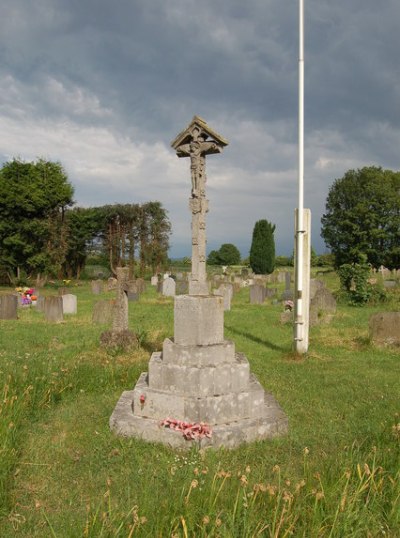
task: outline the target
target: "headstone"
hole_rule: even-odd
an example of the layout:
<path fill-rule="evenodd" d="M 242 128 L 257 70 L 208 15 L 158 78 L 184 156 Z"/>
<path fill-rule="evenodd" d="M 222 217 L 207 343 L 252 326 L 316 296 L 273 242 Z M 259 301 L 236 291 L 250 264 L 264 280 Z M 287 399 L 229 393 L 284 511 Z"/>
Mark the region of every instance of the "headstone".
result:
<path fill-rule="evenodd" d="M 158 282 L 158 277 L 159 276 L 155 275 L 151 277 L 151 285 L 153 286 L 157 286 Z"/>
<path fill-rule="evenodd" d="M 188 281 L 186 280 L 180 280 L 176 281 L 176 287 L 175 291 L 176 295 L 183 295 L 188 294 L 189 288 Z"/>
<path fill-rule="evenodd" d="M 377 313 L 371 316 L 369 320 L 369 332 L 371 340 L 378 345 L 389 345 L 400 346 L 400 312 L 380 312 L 382 313 Z"/>
<path fill-rule="evenodd" d="M 146 284 L 144 279 L 140 277 L 141 278 L 137 278 L 135 282 L 136 282 L 137 292 L 140 294 L 145 292 L 146 288 Z"/>
<path fill-rule="evenodd" d="M 63 300 L 62 296 L 46 296 L 44 304 L 44 314 L 46 321 L 53 323 L 59 323 L 63 321 Z"/>
<path fill-rule="evenodd" d="M 249 287 L 250 293 L 250 304 L 263 304 L 265 300 L 266 296 L 266 289 L 264 285 L 256 284 L 254 284 Z"/>
<path fill-rule="evenodd" d="M 194 444 L 204 447 L 235 447 L 242 443 L 280 435 L 287 431 L 287 418 L 271 394 L 267 394 L 254 375 L 250 375 L 249 361 L 242 353 L 236 353 L 234 343 L 224 339 L 224 310 L 222 297 L 210 295 L 205 270 L 205 215 L 208 204 L 205 195 L 205 155 L 218 152 L 228 143 L 209 128 L 202 118 L 194 117 L 192 123 L 171 143 L 179 156 L 190 156 L 191 162 L 192 196 L 190 203 L 192 214 L 192 269 L 189 286 L 189 295 L 177 295 L 174 300 L 174 340 L 165 339 L 162 352 L 154 352 L 150 359 L 148 373 L 143 371 L 134 389 L 123 393 L 110 419 L 110 427 L 120 435 L 139 437 L 152 442 L 162 442 L 174 447 L 188 448 Z"/>
<path fill-rule="evenodd" d="M 336 301 L 334 297 L 330 291 L 326 288 L 320 288 L 315 292 L 314 297 L 310 300 L 309 317 L 309 322 L 310 326 L 314 326 L 323 323 L 329 323 L 332 319 L 336 311 Z"/>
<path fill-rule="evenodd" d="M 77 296 L 72 294 L 64 294 L 66 295 L 62 295 L 63 313 L 64 314 L 77 314 Z"/>
<path fill-rule="evenodd" d="M 315 295 L 318 290 L 322 288 L 325 288 L 325 284 L 323 281 L 316 279 L 310 279 L 310 299 L 312 299 Z"/>
<path fill-rule="evenodd" d="M 284 292 L 282 294 L 281 299 L 282 301 L 293 300 L 294 296 L 294 292 L 290 289 L 291 287 L 291 273 L 289 272 L 285 272 L 283 273 L 279 273 L 279 275 L 283 275 L 284 276 L 285 288 Z"/>
<path fill-rule="evenodd" d="M 14 320 L 18 319 L 17 308 L 18 310 L 18 296 L 13 294 L 9 294 L 5 295 L 0 295 L 0 319 L 5 320 Z"/>
<path fill-rule="evenodd" d="M 103 284 L 102 280 L 98 280 L 100 279 L 91 281 L 91 289 L 93 294 L 97 295 L 102 293 L 103 285 Z"/>
<path fill-rule="evenodd" d="M 266 298 L 270 298 L 268 299 L 275 297 L 277 294 L 277 288 L 272 288 L 266 287 L 265 292 Z"/>
<path fill-rule="evenodd" d="M 224 311 L 229 311 L 231 308 L 231 303 L 233 295 L 233 285 L 230 283 L 222 283 L 217 290 L 214 290 L 214 295 L 217 295 L 222 296 L 223 299 Z"/>
<path fill-rule="evenodd" d="M 111 324 L 113 317 L 113 310 L 115 306 L 115 300 L 100 300 L 95 303 L 93 308 L 92 319 L 93 324 Z"/>
<path fill-rule="evenodd" d="M 127 350 L 133 347 L 137 346 L 137 338 L 135 334 L 129 330 L 128 307 L 129 267 L 116 267 L 117 282 L 116 299 L 113 310 L 112 329 L 104 332 L 100 336 L 100 342 L 103 347 L 114 349 L 119 348 Z"/>
<path fill-rule="evenodd" d="M 39 295 L 37 298 L 36 305 L 35 304 L 37 312 L 44 312 L 45 296 L 43 296 Z"/>
<path fill-rule="evenodd" d="M 162 294 L 165 296 L 175 296 L 176 292 L 176 284 L 174 279 L 170 277 L 168 277 L 163 281 L 162 290 Z"/>
<path fill-rule="evenodd" d="M 277 274 L 277 282 L 280 283 L 285 283 L 286 281 L 286 272 L 279 271 Z"/>

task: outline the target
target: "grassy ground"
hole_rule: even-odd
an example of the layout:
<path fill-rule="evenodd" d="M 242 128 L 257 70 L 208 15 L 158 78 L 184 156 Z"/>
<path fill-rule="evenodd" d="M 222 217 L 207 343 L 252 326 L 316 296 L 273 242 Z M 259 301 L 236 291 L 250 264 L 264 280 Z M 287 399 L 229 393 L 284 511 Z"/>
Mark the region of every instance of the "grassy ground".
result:
<path fill-rule="evenodd" d="M 78 296 L 78 316 L 68 316 L 62 325 L 48 325 L 34 309 L 21 310 L 18 321 L 0 321 L 1 340 L 0 363 L 0 537 L 129 537 L 133 536 L 168 537 L 216 536 L 237 538 L 258 536 L 349 537 L 400 537 L 400 372 L 399 349 L 376 349 L 368 339 L 368 317 L 381 309 L 399 310 L 398 299 L 382 307 L 354 308 L 340 306 L 333 324 L 311 329 L 309 354 L 298 361 L 291 352 L 292 328 L 279 322 L 281 305 L 249 305 L 248 289 L 235 295 L 231 312 L 225 313 L 225 337 L 235 341 L 237 350 L 246 353 L 252 369 L 266 389 L 273 393 L 289 417 L 290 431 L 284 438 L 256 443 L 233 450 L 175 452 L 163 446 L 117 437 L 109 431 L 108 420 L 122 391 L 133 387 L 140 373 L 146 370 L 150 352 L 161 349 L 163 338 L 173 335 L 173 301 L 159 296 L 149 287 L 138 303 L 130 303 L 130 327 L 139 334 L 141 346 L 136 352 L 107 354 L 98 344 L 103 327 L 92 325 L 91 314 L 95 298 L 84 285 L 72 289 Z M 331 288 L 337 285 L 334 275 L 326 275 Z"/>

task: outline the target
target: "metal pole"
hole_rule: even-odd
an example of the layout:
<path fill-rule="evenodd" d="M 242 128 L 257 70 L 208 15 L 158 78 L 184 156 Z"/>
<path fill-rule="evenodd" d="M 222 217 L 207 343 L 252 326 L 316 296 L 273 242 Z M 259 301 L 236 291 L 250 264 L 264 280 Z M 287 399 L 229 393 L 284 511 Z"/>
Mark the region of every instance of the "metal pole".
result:
<path fill-rule="evenodd" d="M 302 341 L 303 337 L 303 258 L 303 237 L 304 231 L 303 216 L 304 194 L 304 0 L 299 0 L 299 100 L 298 135 L 298 206 L 296 228 L 296 274 L 295 315 L 294 346 L 296 351 L 298 351 L 298 343 Z"/>

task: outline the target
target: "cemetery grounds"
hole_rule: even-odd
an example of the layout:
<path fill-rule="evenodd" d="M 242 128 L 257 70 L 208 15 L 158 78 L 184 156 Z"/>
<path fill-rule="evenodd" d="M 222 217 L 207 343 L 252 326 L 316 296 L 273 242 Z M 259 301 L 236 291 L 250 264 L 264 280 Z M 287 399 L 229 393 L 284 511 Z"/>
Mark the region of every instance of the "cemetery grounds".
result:
<path fill-rule="evenodd" d="M 256 537 L 400 537 L 400 371 L 399 348 L 377 348 L 368 339 L 368 318 L 377 311 L 399 309 L 399 293 L 393 290 L 388 304 L 359 308 L 340 305 L 332 323 L 311 328 L 309 353 L 303 358 L 292 355 L 292 326 L 280 323 L 281 304 L 250 305 L 248 288 L 234 295 L 231 311 L 225 312 L 225 338 L 235 341 L 237 351 L 245 352 L 256 375 L 267 391 L 271 391 L 289 418 L 289 435 L 230 450 L 204 450 L 174 451 L 164 446 L 118 437 L 109 431 L 108 420 L 123 390 L 132 389 L 141 371 L 146 371 L 151 352 L 162 348 L 163 339 L 173 335 L 173 299 L 160 296 L 149 285 L 139 301 L 129 304 L 130 328 L 138 334 L 140 347 L 131 353 L 108 353 L 99 347 L 99 336 L 106 327 L 92 324 L 91 317 L 95 301 L 113 297 L 113 291 L 93 296 L 88 285 L 71 285 L 71 293 L 78 295 L 78 315 L 65 316 L 63 324 L 46 324 L 42 314 L 31 308 L 20 309 L 18 321 L 0 321 L 1 344 L 0 355 L 0 537 L 41 537 Z M 339 286 L 333 272 L 325 277 L 332 292 Z"/>

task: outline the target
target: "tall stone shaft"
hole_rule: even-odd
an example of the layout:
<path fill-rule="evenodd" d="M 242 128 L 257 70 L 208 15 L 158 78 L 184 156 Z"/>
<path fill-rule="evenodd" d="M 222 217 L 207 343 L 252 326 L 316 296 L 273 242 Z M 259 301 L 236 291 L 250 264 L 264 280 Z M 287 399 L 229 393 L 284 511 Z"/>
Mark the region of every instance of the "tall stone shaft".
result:
<path fill-rule="evenodd" d="M 208 210 L 208 201 L 206 197 L 206 155 L 220 153 L 228 143 L 225 139 L 212 130 L 202 118 L 195 116 L 186 129 L 179 134 L 171 144 L 179 157 L 190 157 L 191 185 L 191 197 L 189 201 L 189 207 L 192 214 L 192 268 L 189 283 L 189 295 L 208 295 L 209 291 L 207 282 L 206 267 L 206 214 Z"/>

